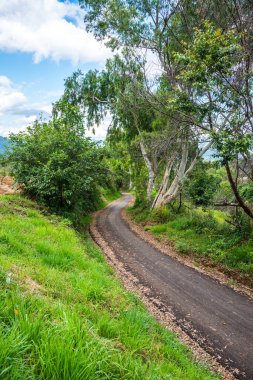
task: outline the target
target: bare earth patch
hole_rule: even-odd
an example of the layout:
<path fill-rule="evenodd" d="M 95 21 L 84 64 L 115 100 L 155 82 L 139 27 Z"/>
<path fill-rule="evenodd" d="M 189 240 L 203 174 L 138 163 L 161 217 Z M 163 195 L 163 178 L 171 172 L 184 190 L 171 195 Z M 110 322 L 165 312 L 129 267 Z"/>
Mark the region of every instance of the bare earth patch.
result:
<path fill-rule="evenodd" d="M 0 194 L 6 195 L 10 195 L 20 193 L 20 188 L 19 190 L 17 186 L 15 186 L 13 178 L 9 176 L 0 176 Z"/>

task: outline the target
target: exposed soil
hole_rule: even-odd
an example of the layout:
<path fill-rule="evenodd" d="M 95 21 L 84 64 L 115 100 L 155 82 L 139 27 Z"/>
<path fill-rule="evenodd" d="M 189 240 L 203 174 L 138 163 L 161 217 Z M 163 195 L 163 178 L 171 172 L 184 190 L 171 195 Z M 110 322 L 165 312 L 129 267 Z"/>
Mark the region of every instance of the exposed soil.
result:
<path fill-rule="evenodd" d="M 15 194 L 20 192 L 20 190 L 16 187 L 12 178 L 13 177 L 7 176 L 0 176 L 0 194 L 10 195 Z"/>
<path fill-rule="evenodd" d="M 135 291 L 139 294 L 154 316 L 179 334 L 182 340 L 193 347 L 197 356 L 211 362 L 215 368 L 221 371 L 224 379 L 233 379 L 232 372 L 237 379 L 253 379 L 253 303 L 246 295 L 241 294 L 203 273 L 183 264 L 173 257 L 165 254 L 135 233 L 122 218 L 121 211 L 131 200 L 131 196 L 126 195 L 97 214 L 91 228 L 91 232 L 94 239 L 103 249 L 109 262 L 113 265 L 126 287 Z"/>

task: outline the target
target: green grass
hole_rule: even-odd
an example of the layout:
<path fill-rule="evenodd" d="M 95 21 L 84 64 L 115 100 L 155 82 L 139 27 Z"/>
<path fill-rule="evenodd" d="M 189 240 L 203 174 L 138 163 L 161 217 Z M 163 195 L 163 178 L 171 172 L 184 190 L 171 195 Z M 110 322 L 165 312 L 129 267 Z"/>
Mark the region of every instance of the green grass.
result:
<path fill-rule="evenodd" d="M 138 379 L 218 379 L 216 375 L 210 373 L 206 367 L 194 361 L 188 349 L 180 343 L 174 335 L 154 321 L 137 298 L 124 290 L 106 263 L 100 251 L 89 239 L 77 234 L 71 227 L 67 220 L 48 214 L 32 202 L 20 196 L 0 196 L 0 379 L 12 380 L 45 379 L 49 380 Z"/>
<path fill-rule="evenodd" d="M 167 208 L 151 211 L 146 208 L 138 207 L 134 207 L 129 209 L 136 222 L 146 225 L 145 229 L 150 231 L 156 236 L 166 238 L 173 242 L 179 253 L 186 255 L 191 255 L 201 259 L 206 258 L 218 264 L 221 264 L 229 270 L 235 271 L 234 276 L 249 285 L 253 285 L 253 235 L 250 230 L 244 231 L 236 231 L 234 227 L 225 222 L 227 215 L 219 210 L 205 210 L 201 208 L 190 210 L 185 209 L 179 213 L 171 211 Z"/>
<path fill-rule="evenodd" d="M 102 204 L 99 206 L 102 208 L 106 206 L 109 203 L 121 197 L 121 193 L 117 190 L 112 188 L 106 188 L 100 187 L 100 190 L 102 198 Z"/>
<path fill-rule="evenodd" d="M 0 167 L 0 176 L 6 176 L 10 174 L 9 172 L 9 168 L 1 166 Z"/>

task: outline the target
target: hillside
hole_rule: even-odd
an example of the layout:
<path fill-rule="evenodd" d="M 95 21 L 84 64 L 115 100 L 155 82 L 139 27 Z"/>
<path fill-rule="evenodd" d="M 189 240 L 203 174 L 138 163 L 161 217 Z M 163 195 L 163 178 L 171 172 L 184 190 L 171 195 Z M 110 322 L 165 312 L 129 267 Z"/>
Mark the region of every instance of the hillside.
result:
<path fill-rule="evenodd" d="M 168 378 L 181 379 L 214 379 L 218 377 L 210 373 L 207 368 L 195 362 L 190 353 L 177 339 L 174 335 L 154 321 L 137 298 L 124 290 L 105 261 L 99 249 L 88 239 L 77 234 L 71 227 L 67 221 L 46 212 L 36 204 L 19 195 L 0 197 L 0 255 L 1 259 L 0 276 L 1 285 L 0 340 L 0 377 L 7 379 L 49 379 L 53 380 L 102 379 L 163 379 Z"/>
<path fill-rule="evenodd" d="M 0 136 L 0 154 L 1 154 L 3 153 L 6 146 L 8 146 L 8 139 L 4 137 Z"/>

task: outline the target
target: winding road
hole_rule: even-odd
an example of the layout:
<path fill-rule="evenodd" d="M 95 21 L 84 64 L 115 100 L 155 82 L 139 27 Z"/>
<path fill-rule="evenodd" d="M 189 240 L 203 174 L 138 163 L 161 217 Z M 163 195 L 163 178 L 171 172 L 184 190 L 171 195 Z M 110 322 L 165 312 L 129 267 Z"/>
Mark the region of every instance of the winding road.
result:
<path fill-rule="evenodd" d="M 238 293 L 208 276 L 179 262 L 175 259 L 161 252 L 142 239 L 130 229 L 126 222 L 121 218 L 121 211 L 131 200 L 131 195 L 125 195 L 119 200 L 114 202 L 97 215 L 96 226 L 99 233 L 114 253 L 116 257 L 124 266 L 130 272 L 139 280 L 140 284 L 149 289 L 149 294 L 158 299 L 172 312 L 181 328 L 193 337 L 201 337 L 200 345 L 204 347 L 206 351 L 217 357 L 221 364 L 228 368 L 235 368 L 239 370 L 238 378 L 252 380 L 253 376 L 253 303 L 248 297 Z"/>

